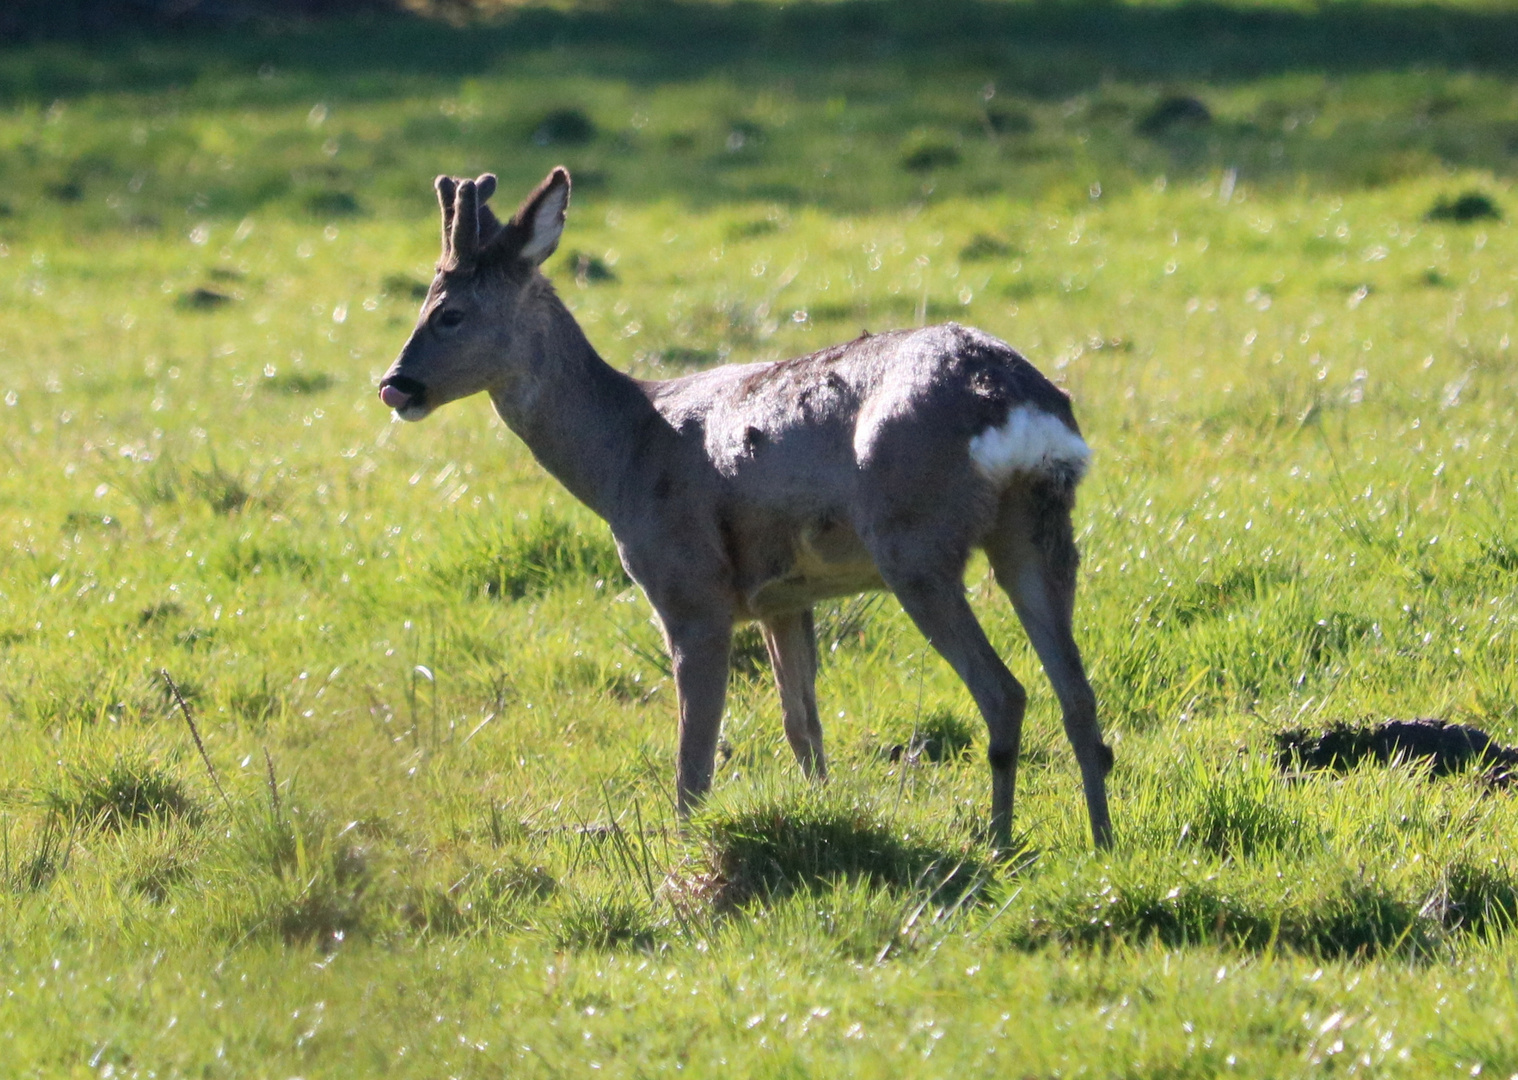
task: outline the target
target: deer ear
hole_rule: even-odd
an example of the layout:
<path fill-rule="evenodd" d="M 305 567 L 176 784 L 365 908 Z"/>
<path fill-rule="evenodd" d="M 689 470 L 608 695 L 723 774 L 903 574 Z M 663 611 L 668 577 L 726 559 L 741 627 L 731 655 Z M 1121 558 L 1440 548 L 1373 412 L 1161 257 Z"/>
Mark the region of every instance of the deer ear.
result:
<path fill-rule="evenodd" d="M 523 201 L 512 221 L 513 230 L 522 238 L 519 257 L 533 264 L 540 264 L 555 251 L 563 230 L 570 193 L 570 174 L 560 165 Z"/>

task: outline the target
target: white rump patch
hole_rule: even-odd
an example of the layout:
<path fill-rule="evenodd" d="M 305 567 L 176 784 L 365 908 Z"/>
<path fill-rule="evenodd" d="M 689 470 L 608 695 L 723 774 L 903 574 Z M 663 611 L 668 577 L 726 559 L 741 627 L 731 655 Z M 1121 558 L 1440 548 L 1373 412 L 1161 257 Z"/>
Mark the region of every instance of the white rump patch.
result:
<path fill-rule="evenodd" d="M 972 437 L 969 443 L 969 453 L 976 466 L 993 481 L 1004 482 L 1016 473 L 1039 473 L 1076 482 L 1083 476 L 1090 458 L 1090 449 L 1083 439 L 1071 430 L 1056 416 L 1026 404 L 1013 407 L 1003 425 L 989 428 Z"/>

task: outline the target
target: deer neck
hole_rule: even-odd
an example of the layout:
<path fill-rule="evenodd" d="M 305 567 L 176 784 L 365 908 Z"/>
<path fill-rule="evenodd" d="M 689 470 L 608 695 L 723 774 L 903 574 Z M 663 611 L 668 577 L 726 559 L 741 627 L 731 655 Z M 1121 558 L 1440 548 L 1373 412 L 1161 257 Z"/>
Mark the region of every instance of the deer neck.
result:
<path fill-rule="evenodd" d="M 635 379 L 611 367 L 598 355 L 577 322 L 545 280 L 538 279 L 517 312 L 510 369 L 514 375 L 489 391 L 498 416 L 526 443 L 536 459 L 578 499 L 608 521 L 614 516 L 616 494 L 639 456 L 634 451 L 649 423 L 661 419 Z"/>

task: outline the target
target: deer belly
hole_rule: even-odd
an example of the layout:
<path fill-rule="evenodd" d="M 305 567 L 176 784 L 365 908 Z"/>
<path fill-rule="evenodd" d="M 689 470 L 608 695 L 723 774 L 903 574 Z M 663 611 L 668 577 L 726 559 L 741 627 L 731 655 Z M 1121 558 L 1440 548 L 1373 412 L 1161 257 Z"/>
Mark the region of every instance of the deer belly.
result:
<path fill-rule="evenodd" d="M 820 599 L 848 595 L 883 587 L 877 566 L 853 529 L 843 525 L 807 527 L 795 538 L 789 562 L 771 574 L 749 593 L 749 605 L 755 615 L 792 610 L 807 606 Z"/>

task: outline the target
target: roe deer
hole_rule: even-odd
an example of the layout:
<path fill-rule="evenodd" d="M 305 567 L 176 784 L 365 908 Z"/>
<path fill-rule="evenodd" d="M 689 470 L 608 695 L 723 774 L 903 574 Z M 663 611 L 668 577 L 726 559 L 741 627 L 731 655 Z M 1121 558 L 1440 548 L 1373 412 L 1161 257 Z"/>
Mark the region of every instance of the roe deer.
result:
<path fill-rule="evenodd" d="M 972 550 L 984 548 L 1054 686 L 1081 772 L 1094 841 L 1103 847 L 1112 841 L 1104 780 L 1113 764 L 1071 627 L 1077 565 L 1070 513 L 1089 455 L 1066 396 L 1012 348 L 985 333 L 953 324 L 870 335 L 793 360 L 723 366 L 664 381 L 636 380 L 604 363 L 538 267 L 559 244 L 570 193 L 569 173 L 556 167 L 504 225 L 486 206 L 497 178 L 436 178 L 443 223 L 443 253 L 413 333 L 379 385 L 380 399 L 403 419 L 417 422 L 445 403 L 482 391 L 542 465 L 611 526 L 622 562 L 657 614 L 673 664 L 679 711 L 677 794 L 679 813 L 687 815 L 711 786 L 735 622 L 759 621 L 781 699 L 785 733 L 805 774 L 821 780 L 827 771 L 815 693 L 817 662 L 812 603 L 825 598 L 887 588 L 968 687 L 989 729 L 992 837 L 1008 842 L 1026 693 L 990 645 L 967 600 L 962 577 Z"/>

